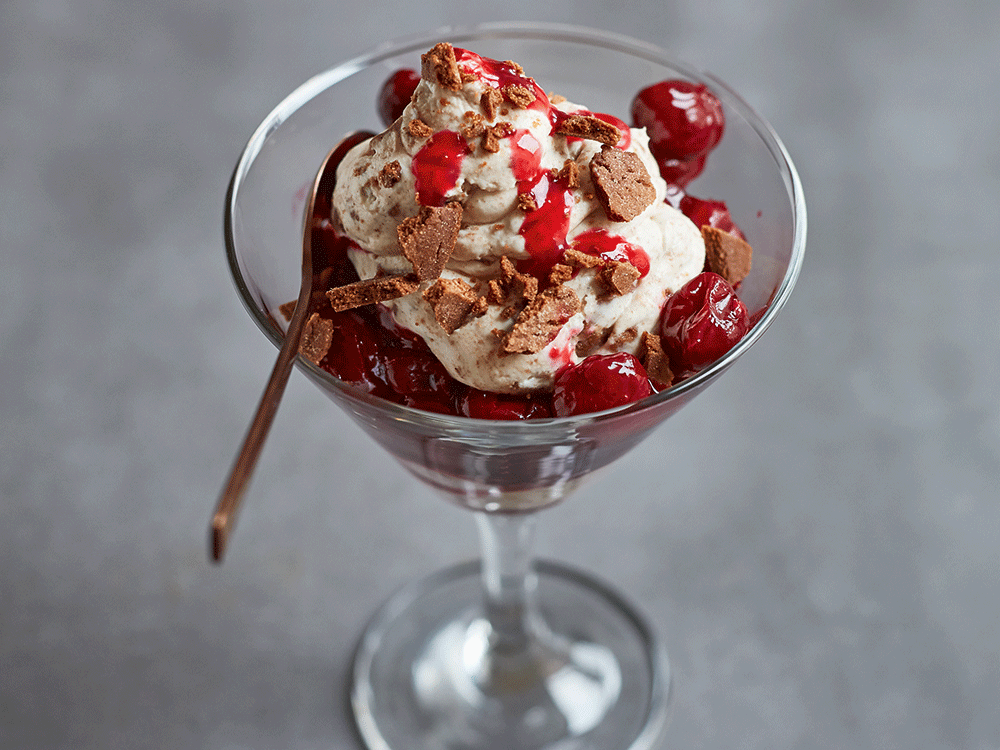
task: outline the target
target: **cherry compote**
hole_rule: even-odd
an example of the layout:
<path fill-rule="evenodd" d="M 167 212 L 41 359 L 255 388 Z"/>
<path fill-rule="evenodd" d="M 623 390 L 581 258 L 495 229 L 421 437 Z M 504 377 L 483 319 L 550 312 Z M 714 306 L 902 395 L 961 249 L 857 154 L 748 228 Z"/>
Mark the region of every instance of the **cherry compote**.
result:
<path fill-rule="evenodd" d="M 639 360 L 631 354 L 622 352 L 608 355 L 594 355 L 587 357 L 577 364 L 566 366 L 557 374 L 553 394 L 553 411 L 559 417 L 601 411 L 635 402 L 652 394 L 652 389 L 645 369 Z"/>
<path fill-rule="evenodd" d="M 703 272 L 691 280 L 668 298 L 661 312 L 660 331 L 662 347 L 676 377 L 686 377 L 701 370 L 728 352 L 749 331 L 749 316 L 746 308 L 737 296 L 732 286 L 723 277 L 711 272 Z"/>
<path fill-rule="evenodd" d="M 379 93 L 377 101 L 377 107 L 380 118 L 385 126 L 389 126 L 401 116 L 406 106 L 411 100 L 413 94 L 420 80 L 420 75 L 415 69 L 398 69 L 384 83 Z"/>

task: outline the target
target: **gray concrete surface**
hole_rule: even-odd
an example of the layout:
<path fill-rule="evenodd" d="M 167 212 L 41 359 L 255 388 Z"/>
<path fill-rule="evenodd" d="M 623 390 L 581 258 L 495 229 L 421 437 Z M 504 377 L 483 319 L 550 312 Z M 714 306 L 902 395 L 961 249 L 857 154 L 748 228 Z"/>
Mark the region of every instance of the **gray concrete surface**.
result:
<path fill-rule="evenodd" d="M 351 649 L 365 620 L 381 600 L 406 580 L 476 553 L 473 521 L 414 484 L 301 376 L 294 375 L 226 565 L 212 568 L 206 558 L 206 522 L 275 354 L 242 309 L 226 272 L 221 236 L 222 196 L 236 157 L 258 121 L 304 78 L 385 38 L 450 23 L 507 18 L 570 21 L 636 35 L 724 78 L 774 124 L 799 166 L 809 205 L 810 239 L 801 283 L 783 317 L 737 367 L 611 471 L 542 519 L 540 552 L 617 582 L 663 632 L 677 676 L 676 708 L 663 747 L 1000 749 L 1000 508 L 997 503 L 1000 444 L 997 216 L 1000 197 L 1000 4 L 993 2 L 642 2 L 613 4 L 579 0 L 455 7 L 450 3 L 199 2 L 7 0 L 0 5 L 0 660 L 0 748 L 353 748 L 357 746 L 342 696 Z"/>

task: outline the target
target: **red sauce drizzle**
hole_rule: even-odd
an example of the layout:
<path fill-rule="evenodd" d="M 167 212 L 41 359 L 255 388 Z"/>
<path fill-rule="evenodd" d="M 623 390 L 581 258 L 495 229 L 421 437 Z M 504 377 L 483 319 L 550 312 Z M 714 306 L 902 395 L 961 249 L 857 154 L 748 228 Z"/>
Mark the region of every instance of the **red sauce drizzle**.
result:
<path fill-rule="evenodd" d="M 617 235 L 609 234 L 605 229 L 594 229 L 580 234 L 573 239 L 572 244 L 573 249 L 609 261 L 627 262 L 634 266 L 640 273 L 640 277 L 644 277 L 648 274 L 650 266 L 649 257 L 645 250 Z"/>
<path fill-rule="evenodd" d="M 434 134 L 413 158 L 411 167 L 414 175 L 418 204 L 426 206 L 444 206 L 446 194 L 454 188 L 461 173 L 463 159 L 469 150 L 466 141 L 460 134 L 447 130 L 443 130 Z"/>
<path fill-rule="evenodd" d="M 534 93 L 535 99 L 527 108 L 545 112 L 552 108 L 544 91 L 537 85 L 533 79 L 518 72 L 516 68 L 508 63 L 482 57 L 465 49 L 454 48 L 456 59 L 462 71 L 476 76 L 480 80 L 493 88 L 500 89 L 509 85 L 514 85 L 526 88 Z"/>

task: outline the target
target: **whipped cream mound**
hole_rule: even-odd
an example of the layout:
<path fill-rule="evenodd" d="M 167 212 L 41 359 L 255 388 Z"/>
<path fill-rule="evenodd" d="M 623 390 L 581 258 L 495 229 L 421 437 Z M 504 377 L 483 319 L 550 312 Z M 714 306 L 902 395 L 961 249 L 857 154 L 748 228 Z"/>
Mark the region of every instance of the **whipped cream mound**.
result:
<path fill-rule="evenodd" d="M 398 324 L 420 335 L 454 378 L 482 391 L 523 392 L 551 389 L 557 371 L 590 355 L 637 350 L 643 332 L 654 331 L 664 299 L 703 269 L 705 248 L 701 233 L 689 219 L 666 203 L 666 185 L 648 148 L 648 135 L 613 118 L 547 95 L 515 63 L 494 61 L 441 43 L 423 57 L 422 79 L 401 117 L 384 132 L 352 148 L 337 169 L 332 221 L 360 248 L 349 255 L 361 279 L 414 273 L 412 238 L 460 205 L 460 227 L 445 240 L 451 252 L 437 278 L 421 278 L 418 291 L 384 302 Z"/>

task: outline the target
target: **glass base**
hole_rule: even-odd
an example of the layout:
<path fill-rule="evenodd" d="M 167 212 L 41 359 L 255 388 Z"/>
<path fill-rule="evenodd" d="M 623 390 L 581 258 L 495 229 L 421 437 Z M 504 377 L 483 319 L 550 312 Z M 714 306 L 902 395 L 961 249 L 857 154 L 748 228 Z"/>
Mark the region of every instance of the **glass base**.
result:
<path fill-rule="evenodd" d="M 352 705 L 359 732 L 370 750 L 589 750 L 640 750 L 654 746 L 665 724 L 670 695 L 670 674 L 667 660 L 642 617 L 608 587 L 576 571 L 551 563 L 537 563 L 537 599 L 541 616 L 530 649 L 507 654 L 490 639 L 490 625 L 483 616 L 483 590 L 478 561 L 452 567 L 401 589 L 376 613 L 362 637 L 354 661 Z"/>

